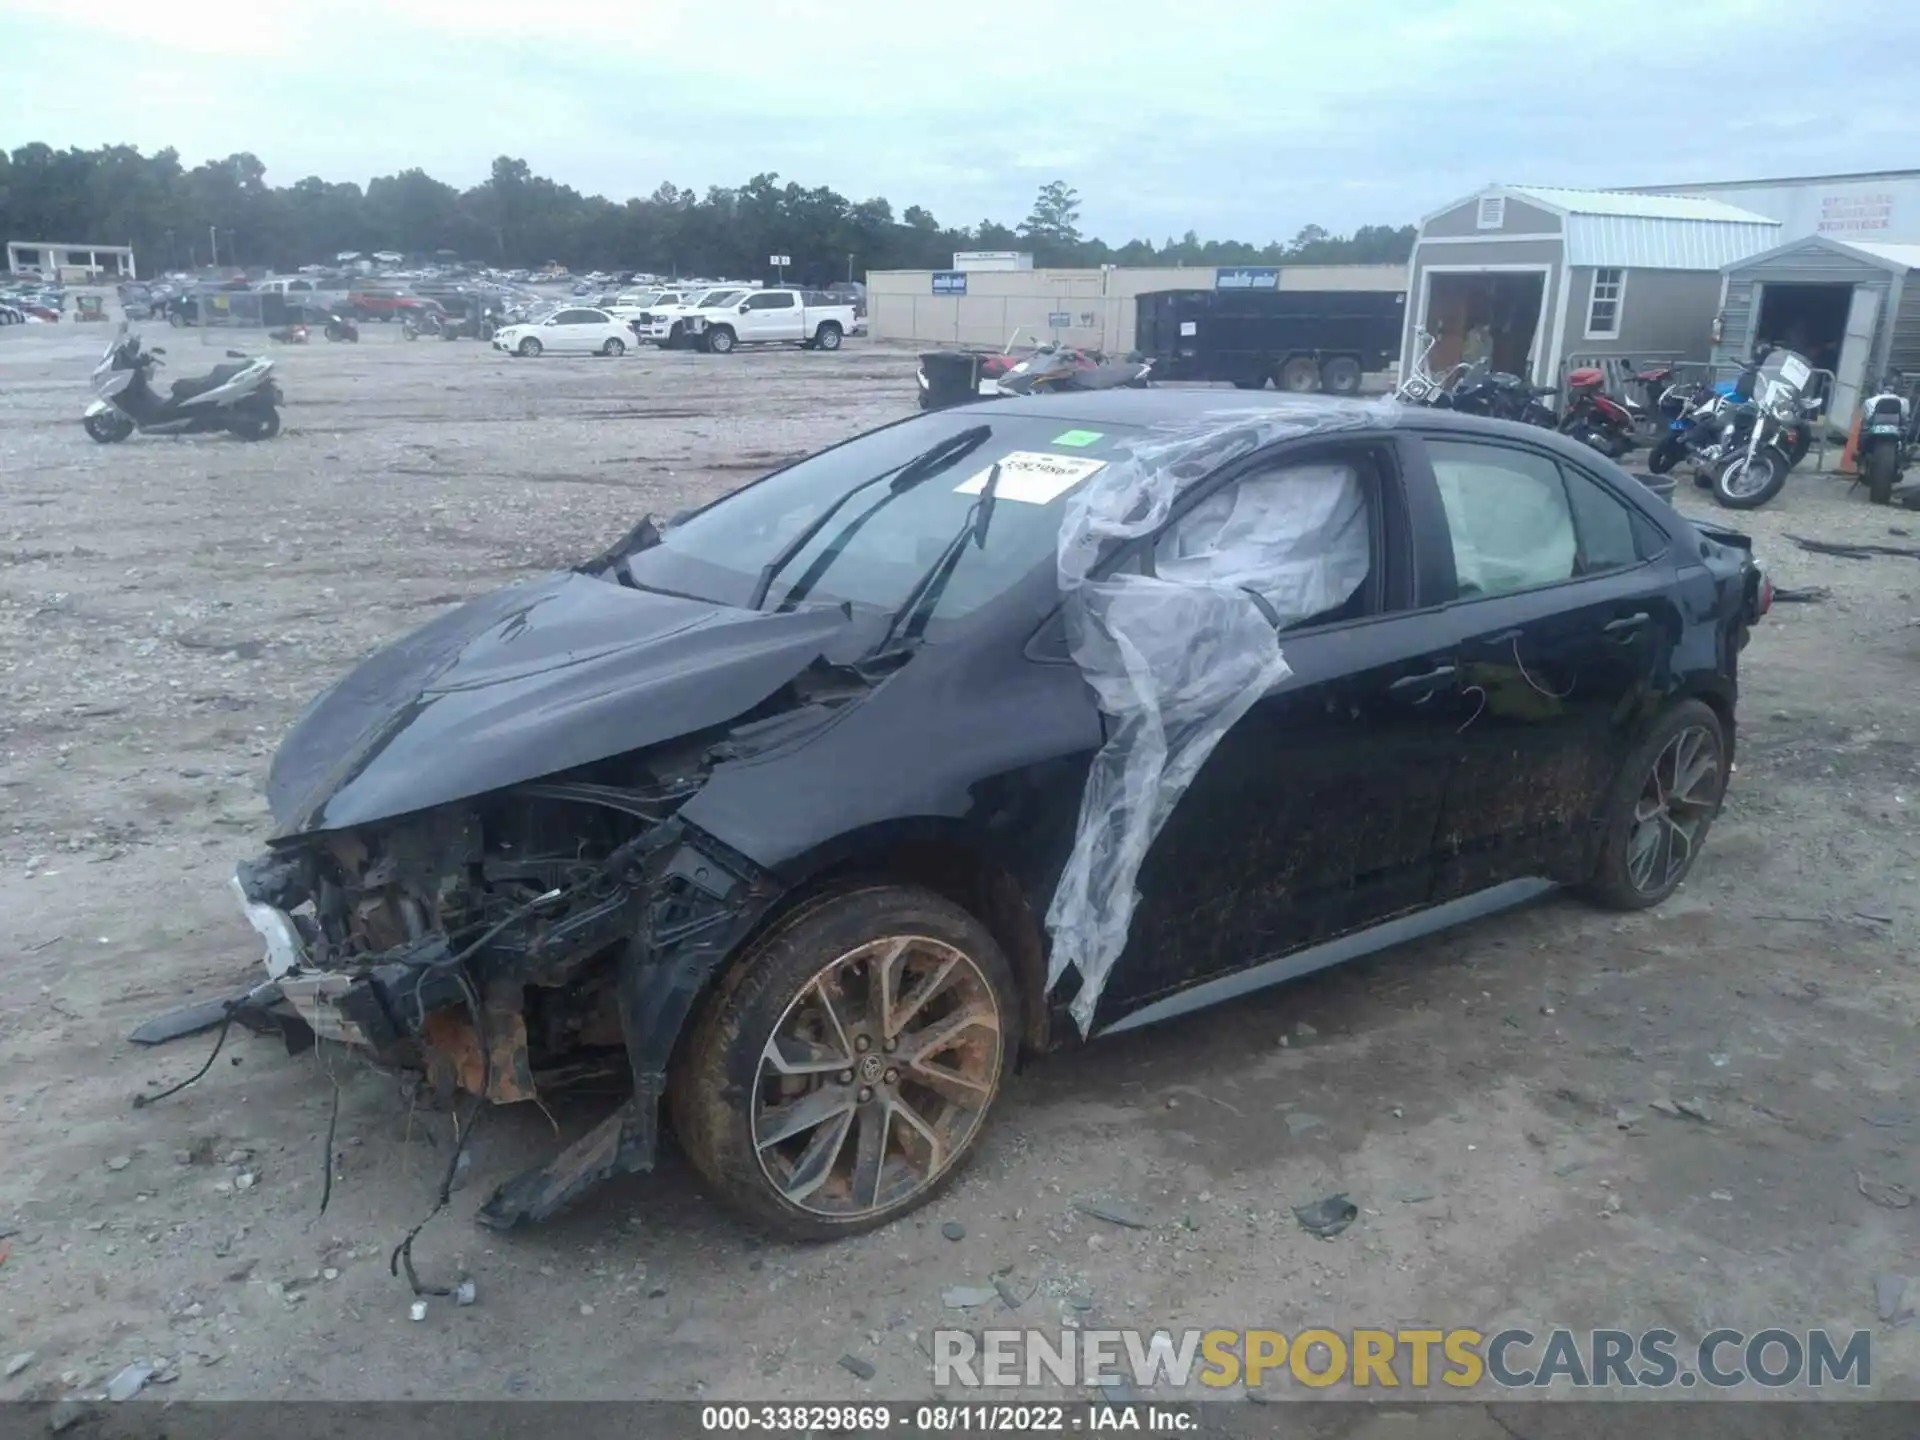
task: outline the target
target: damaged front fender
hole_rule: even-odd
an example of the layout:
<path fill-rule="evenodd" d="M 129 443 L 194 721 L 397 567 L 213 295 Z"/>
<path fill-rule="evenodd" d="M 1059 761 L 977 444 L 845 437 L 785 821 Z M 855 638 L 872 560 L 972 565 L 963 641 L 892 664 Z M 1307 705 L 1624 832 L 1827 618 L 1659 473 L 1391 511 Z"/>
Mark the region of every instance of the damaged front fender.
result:
<path fill-rule="evenodd" d="M 480 1222 L 498 1230 L 546 1219 L 606 1178 L 651 1170 L 657 1149 L 659 1113 L 675 1048 L 695 1007 L 723 965 L 766 916 L 782 891 L 772 875 L 703 833 L 675 819 L 653 853 L 639 887 L 647 898 L 639 927 L 620 958 L 616 992 L 634 1093 L 619 1109 L 545 1166 L 524 1173 L 497 1190 L 479 1212 Z"/>

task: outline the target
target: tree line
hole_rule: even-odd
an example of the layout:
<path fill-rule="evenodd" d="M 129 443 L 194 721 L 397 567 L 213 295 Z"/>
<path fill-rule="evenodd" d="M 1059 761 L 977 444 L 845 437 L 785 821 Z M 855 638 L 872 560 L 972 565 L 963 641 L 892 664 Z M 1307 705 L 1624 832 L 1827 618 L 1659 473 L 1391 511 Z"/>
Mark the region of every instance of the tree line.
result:
<path fill-rule="evenodd" d="M 285 187 L 268 184 L 265 164 L 245 151 L 187 169 L 171 147 L 148 155 L 129 145 L 58 150 L 37 141 L 0 154 L 0 230 L 8 240 L 133 245 L 143 273 L 216 264 L 284 269 L 329 261 L 344 251 L 445 255 L 493 266 L 533 269 L 554 260 L 575 269 L 637 269 L 665 274 L 760 275 L 774 253 L 793 257 L 788 278 L 816 286 L 879 269 L 945 269 L 955 250 L 1024 250 L 1041 266 L 1228 265 L 1402 262 L 1411 254 L 1415 227 L 1364 226 L 1344 236 L 1308 224 L 1289 242 L 1202 241 L 1193 231 L 1157 244 L 1140 238 L 1117 246 L 1081 234 L 1079 195 L 1062 180 L 1042 186 L 1029 216 L 1015 227 L 987 219 L 970 226 L 947 226 L 916 204 L 896 214 L 887 198 L 853 201 L 826 187 L 806 187 L 765 172 L 736 187 L 709 187 L 703 195 L 665 182 L 647 196 L 618 202 L 534 174 L 524 160 L 500 156 L 483 183 L 461 191 L 415 167 L 359 185 L 310 176 Z"/>

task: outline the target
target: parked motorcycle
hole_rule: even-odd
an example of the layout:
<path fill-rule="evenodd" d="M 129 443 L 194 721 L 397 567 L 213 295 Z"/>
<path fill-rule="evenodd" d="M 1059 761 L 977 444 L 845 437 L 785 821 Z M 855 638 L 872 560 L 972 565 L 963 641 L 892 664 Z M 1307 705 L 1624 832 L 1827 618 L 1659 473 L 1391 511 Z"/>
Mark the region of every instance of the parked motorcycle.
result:
<path fill-rule="evenodd" d="M 1878 392 L 1868 397 L 1862 406 L 1857 458 L 1858 473 L 1867 486 L 1870 502 L 1883 505 L 1891 503 L 1892 493 L 1920 445 L 1920 413 L 1912 402 L 1912 388 L 1898 369 L 1889 369 Z"/>
<path fill-rule="evenodd" d="M 328 341 L 357 343 L 360 337 L 359 325 L 349 317 L 328 313 L 322 330 Z"/>
<path fill-rule="evenodd" d="M 410 310 L 402 319 L 402 333 L 405 340 L 416 340 L 422 335 L 441 336 L 445 328 L 445 320 L 437 310 L 426 310 L 417 314 Z"/>
<path fill-rule="evenodd" d="M 1806 421 L 1800 402 L 1813 371 L 1809 361 L 1791 350 L 1775 349 L 1767 355 L 1753 375 L 1752 398 L 1733 401 L 1733 414 L 1723 423 L 1720 440 L 1707 461 L 1706 473 L 1716 501 L 1729 509 L 1758 509 L 1780 492 L 1794 463 L 1788 448 L 1795 440 L 1788 432 Z"/>
<path fill-rule="evenodd" d="M 1605 393 L 1606 376 L 1600 367 L 1582 367 L 1571 371 L 1567 377 L 1567 407 L 1556 426 L 1561 433 L 1615 460 L 1624 455 L 1636 441 L 1635 419 L 1627 408 Z"/>
<path fill-rule="evenodd" d="M 230 350 L 225 353 L 234 363 L 217 365 L 206 376 L 173 382 L 169 396 L 162 398 L 149 383 L 165 352 L 163 348 L 144 349 L 139 338 L 124 323 L 90 378 L 97 398 L 84 410 L 83 425 L 89 437 L 102 444 L 123 441 L 137 431 L 174 435 L 226 431 L 248 440 L 265 440 L 279 434 L 282 394 L 272 377 L 273 361 Z"/>
<path fill-rule="evenodd" d="M 1554 387 L 1536 387 L 1517 375 L 1492 371 L 1486 360 L 1458 363 L 1444 376 L 1435 376 L 1427 363 L 1437 337 L 1424 330 L 1417 331 L 1415 351 L 1407 372 L 1395 389 L 1394 396 L 1402 402 L 1483 415 L 1555 429 L 1557 420 L 1547 400 L 1558 392 Z"/>

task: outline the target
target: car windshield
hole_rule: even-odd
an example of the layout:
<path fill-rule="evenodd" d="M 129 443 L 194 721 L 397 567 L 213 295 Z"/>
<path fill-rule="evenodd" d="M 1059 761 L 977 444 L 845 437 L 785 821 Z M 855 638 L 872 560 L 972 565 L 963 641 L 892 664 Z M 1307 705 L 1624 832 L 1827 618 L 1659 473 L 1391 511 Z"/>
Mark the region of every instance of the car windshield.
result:
<path fill-rule="evenodd" d="M 843 602 L 889 614 L 896 610 L 964 524 L 992 464 L 1002 464 L 984 549 L 968 543 L 931 617 L 935 621 L 962 616 L 999 596 L 1054 556 L 1066 495 L 1120 455 L 1118 445 L 1139 435 L 1139 427 L 1106 425 L 1097 433 L 1041 416 L 968 414 L 963 407 L 890 426 L 814 456 L 734 493 L 668 530 L 660 543 L 631 557 L 627 568 L 636 584 L 737 606 L 749 604 L 761 571 L 828 509 L 862 482 L 889 474 L 937 445 L 978 427 L 989 432 L 978 446 L 897 495 L 884 481 L 854 493 L 782 568 L 769 590 L 762 608 L 807 602 Z"/>
<path fill-rule="evenodd" d="M 710 291 L 699 297 L 696 303 L 696 308 L 718 307 L 735 303 L 745 292 L 737 289 Z"/>

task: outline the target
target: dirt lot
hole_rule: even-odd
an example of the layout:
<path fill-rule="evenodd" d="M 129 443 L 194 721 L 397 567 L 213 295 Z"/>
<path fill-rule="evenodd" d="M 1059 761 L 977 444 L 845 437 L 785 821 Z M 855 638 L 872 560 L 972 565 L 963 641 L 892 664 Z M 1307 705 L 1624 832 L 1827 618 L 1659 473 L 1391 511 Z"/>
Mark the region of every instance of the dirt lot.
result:
<path fill-rule="evenodd" d="M 285 435 L 261 446 L 216 438 L 93 445 L 79 426 L 99 331 L 0 331 L 0 1235 L 0 1356 L 34 1352 L 0 1397 L 94 1393 L 129 1361 L 159 1362 L 167 1397 L 927 1397 L 926 1331 L 990 1318 L 943 1308 L 943 1289 L 1004 1278 L 1027 1300 L 997 1324 L 1438 1325 L 1874 1329 L 1876 1390 L 1920 1394 L 1920 1328 L 1877 1322 L 1875 1274 L 1920 1275 L 1920 1208 L 1890 1208 L 1920 1188 L 1920 1082 L 1914 1063 L 1920 814 L 1913 711 L 1920 689 L 1920 563 L 1823 559 L 1795 550 L 1782 532 L 1882 541 L 1920 518 L 1873 509 L 1831 477 L 1797 475 L 1785 497 L 1746 522 L 1780 583 L 1831 588 L 1825 603 L 1779 605 L 1747 652 L 1738 770 L 1728 807 L 1689 886 L 1659 912 L 1624 920 L 1560 899 L 1209 1013 L 1030 1067 L 963 1183 L 917 1220 L 829 1249 L 766 1243 L 704 1205 L 682 1163 L 607 1187 L 559 1223 L 503 1239 L 469 1223 L 481 1198 L 553 1143 L 538 1111 L 506 1113 L 479 1134 L 470 1180 L 415 1247 L 428 1280 L 474 1277 L 477 1305 L 436 1300 L 418 1324 L 386 1254 L 427 1208 L 450 1141 L 444 1116 L 410 1112 L 389 1078 L 336 1065 L 342 1097 L 333 1202 L 319 1215 L 329 1075 L 245 1034 L 194 1089 L 141 1112 L 129 1098 L 198 1066 L 205 1041 L 142 1052 L 123 1037 L 149 1014 L 256 979 L 258 950 L 225 885 L 265 833 L 258 785 L 273 747 L 304 701 L 357 657 L 458 599 L 598 549 L 638 517 L 723 491 L 777 461 L 901 414 L 912 399 L 911 356 L 860 344 L 839 353 L 510 361 L 473 342 L 408 344 L 376 325 L 362 344 L 284 350 Z M 1354 1226 L 1330 1242 L 1303 1234 L 1289 1209 L 1335 1190 L 1363 1207 Z M 177 376 L 219 357 L 189 332 L 165 336 Z M 1139 1212 L 1147 1228 L 1120 1228 L 1073 1208 L 1087 1197 Z"/>

